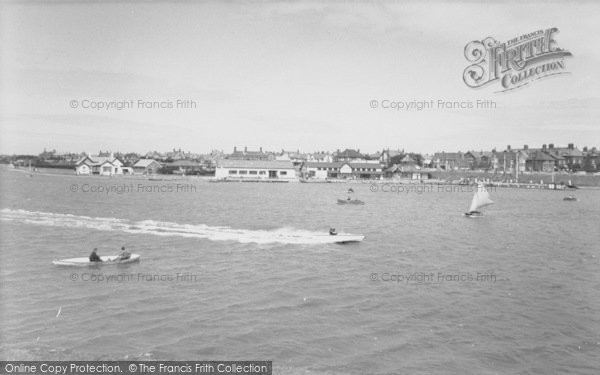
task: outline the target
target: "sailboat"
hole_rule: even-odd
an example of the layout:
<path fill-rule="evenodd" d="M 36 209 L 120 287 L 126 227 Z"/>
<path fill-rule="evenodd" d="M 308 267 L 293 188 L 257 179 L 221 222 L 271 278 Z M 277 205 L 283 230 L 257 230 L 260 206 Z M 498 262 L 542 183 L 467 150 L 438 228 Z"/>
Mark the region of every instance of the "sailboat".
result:
<path fill-rule="evenodd" d="M 468 212 L 464 214 L 467 217 L 476 217 L 483 216 L 483 213 L 477 210 L 483 207 L 495 203 L 491 199 L 484 185 L 480 183 L 477 188 L 477 190 L 474 195 Z"/>
<path fill-rule="evenodd" d="M 345 200 L 339 199 L 338 198 L 337 203 L 341 205 L 345 204 L 349 204 L 360 205 L 364 204 L 364 202 L 360 200 L 356 199 L 353 199 L 349 196 L 355 191 L 351 188 L 349 188 L 348 191 L 348 198 Z"/>

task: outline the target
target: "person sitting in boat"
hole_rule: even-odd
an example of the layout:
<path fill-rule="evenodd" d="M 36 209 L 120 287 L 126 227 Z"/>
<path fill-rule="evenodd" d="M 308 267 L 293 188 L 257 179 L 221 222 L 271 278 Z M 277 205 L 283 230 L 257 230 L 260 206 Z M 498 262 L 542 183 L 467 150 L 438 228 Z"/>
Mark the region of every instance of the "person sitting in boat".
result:
<path fill-rule="evenodd" d="M 102 259 L 98 256 L 96 252 L 97 252 L 97 248 L 94 248 L 92 253 L 90 254 L 89 259 L 90 262 L 102 262 Z"/>
<path fill-rule="evenodd" d="M 329 233 L 331 235 L 337 235 L 336 229 L 334 228 L 330 228 Z"/>
<path fill-rule="evenodd" d="M 121 251 L 117 258 L 114 260 L 119 261 L 120 261 L 128 259 L 131 257 L 131 253 L 126 250 L 124 246 L 121 249 Z"/>

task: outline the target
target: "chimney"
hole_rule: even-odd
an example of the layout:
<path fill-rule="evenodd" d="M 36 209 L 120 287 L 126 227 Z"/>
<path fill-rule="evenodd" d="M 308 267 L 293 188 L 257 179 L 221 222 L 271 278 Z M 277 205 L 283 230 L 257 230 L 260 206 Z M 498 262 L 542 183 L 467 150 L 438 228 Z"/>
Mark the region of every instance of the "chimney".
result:
<path fill-rule="evenodd" d="M 245 146 L 244 151 L 245 152 L 247 152 L 247 146 Z"/>
<path fill-rule="evenodd" d="M 554 144 L 549 144 L 548 147 L 549 149 L 553 149 L 554 148 Z"/>
<path fill-rule="evenodd" d="M 260 153 L 264 152 L 262 151 L 262 147 L 260 147 Z"/>
<path fill-rule="evenodd" d="M 524 145 L 523 149 L 526 150 L 528 150 L 528 145 Z"/>
<path fill-rule="evenodd" d="M 237 148 L 238 147 L 234 146 L 234 153 L 237 152 Z"/>
<path fill-rule="evenodd" d="M 545 151 L 547 147 L 546 144 L 543 144 L 542 146 L 542 150 Z"/>
<path fill-rule="evenodd" d="M 587 146 L 583 147 L 583 152 L 587 152 L 588 150 Z"/>
<path fill-rule="evenodd" d="M 569 143 L 568 145 L 568 149 L 571 150 L 575 149 L 574 148 L 574 144 L 573 143 Z"/>
<path fill-rule="evenodd" d="M 511 146 L 509 145 L 507 145 L 507 150 L 510 151 L 511 150 Z"/>

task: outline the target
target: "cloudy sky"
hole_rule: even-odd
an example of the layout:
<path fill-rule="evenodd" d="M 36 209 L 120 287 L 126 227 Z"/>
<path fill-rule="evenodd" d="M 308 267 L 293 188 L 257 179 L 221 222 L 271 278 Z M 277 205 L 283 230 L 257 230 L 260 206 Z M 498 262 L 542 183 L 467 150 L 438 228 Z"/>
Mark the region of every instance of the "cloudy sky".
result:
<path fill-rule="evenodd" d="M 307 151 L 355 148 L 371 152 L 390 147 L 422 152 L 502 148 L 546 143 L 600 146 L 600 51 L 597 47 L 600 34 L 600 5 L 593 2 L 562 1 L 444 2 L 252 2 L 168 2 L 33 1 L 22 3 L 5 2 L 0 5 L 0 153 L 38 153 L 44 148 L 75 152 L 104 150 L 141 152 L 179 148 L 198 152 L 247 146 L 251 149 L 299 149 Z M 564 61 L 570 74 L 537 81 L 522 89 L 500 93 L 498 84 L 474 90 L 463 84 L 462 73 L 469 64 L 463 55 L 466 43 L 490 36 L 502 42 L 535 30 L 558 27 L 557 44 L 574 55 Z M 406 111 L 370 107 L 371 100 L 409 101 L 416 100 L 472 101 L 495 100 L 497 109 L 441 109 Z M 193 100 L 197 108 L 138 108 L 139 100 L 166 102 Z M 81 107 L 84 102 L 134 101 L 133 108 L 101 110 Z"/>

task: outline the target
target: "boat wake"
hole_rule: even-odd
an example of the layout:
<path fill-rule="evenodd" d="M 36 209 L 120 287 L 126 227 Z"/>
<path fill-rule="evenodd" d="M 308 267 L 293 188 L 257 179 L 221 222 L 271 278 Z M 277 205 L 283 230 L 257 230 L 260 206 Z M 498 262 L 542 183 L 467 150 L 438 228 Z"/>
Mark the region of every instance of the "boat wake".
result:
<path fill-rule="evenodd" d="M 242 243 L 252 243 L 265 244 L 272 243 L 295 244 L 318 244 L 335 242 L 336 238 L 320 232 L 301 230 L 290 228 L 282 228 L 271 230 L 251 230 L 217 226 L 210 226 L 202 224 L 183 224 L 151 220 L 136 221 L 114 218 L 80 216 L 76 215 L 22 210 L 14 210 L 5 208 L 0 210 L 0 220 L 52 227 L 63 227 L 92 229 L 104 231 L 117 231 L 134 234 L 146 234 L 160 236 L 171 236 L 206 239 L 216 241 L 234 241 Z"/>

